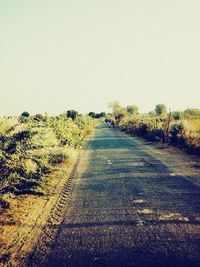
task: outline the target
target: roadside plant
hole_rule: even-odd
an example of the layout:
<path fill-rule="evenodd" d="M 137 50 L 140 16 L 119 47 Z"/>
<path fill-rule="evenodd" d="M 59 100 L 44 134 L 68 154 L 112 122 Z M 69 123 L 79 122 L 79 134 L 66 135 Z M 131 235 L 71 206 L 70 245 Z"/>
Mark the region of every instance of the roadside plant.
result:
<path fill-rule="evenodd" d="M 169 130 L 170 138 L 171 143 L 175 144 L 179 144 L 184 142 L 183 136 L 184 132 L 184 125 L 181 123 L 176 123 L 172 125 L 171 126 Z"/>
<path fill-rule="evenodd" d="M 48 173 L 53 171 L 57 165 L 65 161 L 70 161 L 73 157 L 75 148 L 81 147 L 82 143 L 87 135 L 91 133 L 94 127 L 93 119 L 88 116 L 76 116 L 76 118 L 67 118 L 66 113 L 58 116 L 51 116 L 38 114 L 31 116 L 23 112 L 22 115 L 18 117 L 0 118 L 0 192 L 2 196 L 6 194 L 13 194 L 17 195 L 22 194 L 43 194 L 47 179 Z M 3 199 L 0 203 L 0 205 L 4 203 Z"/>

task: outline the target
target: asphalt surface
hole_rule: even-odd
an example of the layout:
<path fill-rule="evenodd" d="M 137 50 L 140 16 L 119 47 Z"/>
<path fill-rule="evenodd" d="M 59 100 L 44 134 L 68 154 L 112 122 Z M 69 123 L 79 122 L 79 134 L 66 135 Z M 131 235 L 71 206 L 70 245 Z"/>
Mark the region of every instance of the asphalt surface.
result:
<path fill-rule="evenodd" d="M 146 266 L 175 266 L 187 267 L 200 266 L 200 187 L 194 184 L 183 176 L 175 174 L 172 170 L 136 142 L 131 142 L 118 132 L 106 125 L 101 125 L 97 129 L 87 148 L 85 161 L 87 164 L 84 170 L 76 182 L 71 198 L 69 207 L 59 228 L 48 262 L 47 266 L 88 267 L 92 266 L 111 267 L 135 266 L 139 267 Z"/>

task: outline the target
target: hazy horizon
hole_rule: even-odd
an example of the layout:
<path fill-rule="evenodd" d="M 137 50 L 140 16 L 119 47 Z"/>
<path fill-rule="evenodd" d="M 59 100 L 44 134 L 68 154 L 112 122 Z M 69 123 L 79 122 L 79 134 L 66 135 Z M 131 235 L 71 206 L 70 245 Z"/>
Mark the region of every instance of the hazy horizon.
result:
<path fill-rule="evenodd" d="M 6 115 L 18 115 L 27 110 L 32 114 L 40 113 L 59 114 L 72 108 L 82 113 L 108 111 L 108 103 L 116 99 L 124 106 L 131 104 L 137 105 L 142 113 L 154 110 L 156 104 L 163 103 L 169 108 L 182 111 L 187 108 L 199 108 L 200 92 L 200 81 L 199 77 L 200 61 L 200 1 L 172 0 L 167 1 L 153 0 L 118 1 L 110 0 L 103 1 L 88 0 L 82 1 L 78 0 L 72 1 L 7 0 L 0 2 L 0 32 L 1 36 L 0 49 L 0 87 L 1 103 L 0 116 Z"/>

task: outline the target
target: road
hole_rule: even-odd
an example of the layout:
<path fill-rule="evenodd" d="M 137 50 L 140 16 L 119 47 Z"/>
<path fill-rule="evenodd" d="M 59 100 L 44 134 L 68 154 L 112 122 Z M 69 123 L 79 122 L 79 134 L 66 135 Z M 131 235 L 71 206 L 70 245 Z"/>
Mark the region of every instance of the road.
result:
<path fill-rule="evenodd" d="M 154 155 L 146 150 L 140 143 L 128 140 L 118 131 L 106 125 L 99 125 L 87 148 L 85 155 L 86 165 L 83 172 L 76 180 L 70 200 L 70 204 L 60 225 L 51 250 L 46 266 L 51 267 L 55 266 L 84 267 L 96 266 L 103 267 L 115 267 L 134 266 L 139 267 L 148 266 L 166 266 L 187 267 L 200 266 L 200 187 L 180 174 L 176 174 L 172 169 Z"/>

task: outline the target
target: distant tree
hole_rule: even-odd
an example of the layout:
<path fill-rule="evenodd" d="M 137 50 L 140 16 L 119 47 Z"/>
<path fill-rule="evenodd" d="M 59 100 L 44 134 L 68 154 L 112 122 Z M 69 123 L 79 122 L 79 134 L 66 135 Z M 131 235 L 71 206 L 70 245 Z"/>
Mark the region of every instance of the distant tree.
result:
<path fill-rule="evenodd" d="M 122 108 L 122 107 L 119 102 L 120 101 L 114 100 L 116 101 L 109 102 L 108 107 L 112 109 L 113 113 L 114 112 Z"/>
<path fill-rule="evenodd" d="M 26 111 L 25 111 L 20 115 L 24 117 L 29 117 L 31 115 Z"/>
<path fill-rule="evenodd" d="M 125 116 L 127 113 L 126 109 L 120 105 L 121 104 L 117 101 L 114 101 L 109 103 L 109 108 L 112 108 L 113 112 L 113 116 L 114 116 L 116 120 L 121 120 L 121 118 Z"/>
<path fill-rule="evenodd" d="M 89 112 L 88 115 L 93 118 L 101 118 L 106 116 L 106 113 L 105 112 L 97 113 L 93 112 Z"/>
<path fill-rule="evenodd" d="M 34 116 L 34 120 L 39 121 L 45 121 L 45 116 L 44 116 L 41 114 L 37 114 Z"/>
<path fill-rule="evenodd" d="M 182 113 L 179 111 L 173 111 L 172 114 L 173 119 L 176 120 L 180 120 L 182 116 Z"/>
<path fill-rule="evenodd" d="M 190 108 L 186 109 L 184 112 L 184 116 L 187 117 L 200 117 L 200 109 Z"/>
<path fill-rule="evenodd" d="M 100 114 L 101 113 L 96 113 L 94 118 L 98 119 L 99 118 L 101 117 Z"/>
<path fill-rule="evenodd" d="M 131 114 L 137 114 L 138 112 L 138 107 L 135 105 L 128 105 L 126 108 L 127 112 Z"/>
<path fill-rule="evenodd" d="M 157 104 L 155 108 L 156 115 L 159 116 L 164 114 L 167 113 L 167 109 L 165 104 Z"/>
<path fill-rule="evenodd" d="M 75 120 L 78 115 L 78 112 L 74 110 L 68 110 L 66 114 L 67 117 L 73 119 L 71 120 Z"/>
<path fill-rule="evenodd" d="M 93 118 L 95 118 L 96 113 L 94 112 L 89 112 L 88 115 Z"/>
<path fill-rule="evenodd" d="M 106 116 L 106 112 L 103 112 L 99 113 L 100 117 L 105 117 Z"/>

